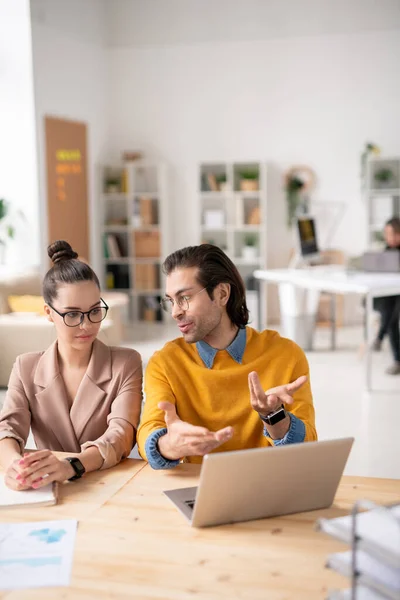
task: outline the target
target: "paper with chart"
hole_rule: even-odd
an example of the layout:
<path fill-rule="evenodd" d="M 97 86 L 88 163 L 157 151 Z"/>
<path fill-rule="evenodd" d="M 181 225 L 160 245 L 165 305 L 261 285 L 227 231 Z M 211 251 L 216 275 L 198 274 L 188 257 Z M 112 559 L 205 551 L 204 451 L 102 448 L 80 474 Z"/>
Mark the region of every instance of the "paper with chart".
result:
<path fill-rule="evenodd" d="M 70 582 L 72 564 L 77 524 L 77 520 L 60 520 L 58 521 L 41 521 L 28 523 L 0 524 L 0 589 L 17 589 L 35 587 L 60 586 L 67 586 Z"/>

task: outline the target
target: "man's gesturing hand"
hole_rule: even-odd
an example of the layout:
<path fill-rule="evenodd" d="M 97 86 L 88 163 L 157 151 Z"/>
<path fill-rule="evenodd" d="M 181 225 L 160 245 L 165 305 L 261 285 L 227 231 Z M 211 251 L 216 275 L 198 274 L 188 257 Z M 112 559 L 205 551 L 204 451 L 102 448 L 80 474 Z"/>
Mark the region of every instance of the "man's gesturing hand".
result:
<path fill-rule="evenodd" d="M 230 439 L 233 434 L 233 427 L 226 427 L 216 432 L 211 432 L 206 428 L 192 425 L 180 419 L 177 415 L 175 405 L 169 402 L 163 401 L 158 404 L 158 407 L 165 412 L 165 421 L 168 432 L 158 440 L 159 451 L 164 458 L 171 460 L 177 460 L 187 456 L 202 456 L 210 452 Z"/>
<path fill-rule="evenodd" d="M 307 376 L 301 376 L 291 383 L 271 388 L 266 391 L 263 390 L 258 374 L 255 372 L 251 372 L 248 378 L 250 393 L 250 399 L 253 409 L 263 416 L 265 416 L 279 409 L 282 403 L 289 404 L 293 404 L 293 395 L 307 380 Z"/>

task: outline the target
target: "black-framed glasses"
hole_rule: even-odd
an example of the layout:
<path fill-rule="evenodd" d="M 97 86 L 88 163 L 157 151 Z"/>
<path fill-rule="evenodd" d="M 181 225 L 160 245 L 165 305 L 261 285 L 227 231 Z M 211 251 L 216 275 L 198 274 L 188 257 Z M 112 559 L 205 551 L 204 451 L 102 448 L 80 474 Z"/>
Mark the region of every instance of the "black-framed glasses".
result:
<path fill-rule="evenodd" d="M 58 310 L 48 303 L 48 304 L 58 315 L 62 317 L 64 322 L 66 326 L 70 327 L 74 327 L 79 326 L 83 321 L 86 314 L 90 322 L 95 324 L 100 322 L 106 318 L 109 307 L 102 298 L 99 299 L 103 302 L 103 306 L 97 306 L 93 308 L 86 312 L 77 310 L 70 311 L 63 313 L 59 312 Z"/>
<path fill-rule="evenodd" d="M 189 309 L 190 303 L 192 299 L 203 291 L 207 289 L 207 287 L 205 287 L 190 296 L 184 296 L 186 295 L 180 296 L 176 301 L 169 297 L 161 298 L 160 304 L 163 310 L 168 313 L 172 315 L 173 307 L 176 304 L 184 313 Z"/>

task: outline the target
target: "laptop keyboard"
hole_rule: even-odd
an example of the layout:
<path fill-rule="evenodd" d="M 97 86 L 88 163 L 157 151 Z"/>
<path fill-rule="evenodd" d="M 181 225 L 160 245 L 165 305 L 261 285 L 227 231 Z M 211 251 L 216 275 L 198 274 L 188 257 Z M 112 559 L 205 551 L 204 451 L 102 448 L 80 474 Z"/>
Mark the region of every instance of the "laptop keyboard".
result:
<path fill-rule="evenodd" d="M 184 501 L 184 502 L 187 506 L 193 510 L 194 509 L 195 501 L 196 500 L 188 500 Z"/>

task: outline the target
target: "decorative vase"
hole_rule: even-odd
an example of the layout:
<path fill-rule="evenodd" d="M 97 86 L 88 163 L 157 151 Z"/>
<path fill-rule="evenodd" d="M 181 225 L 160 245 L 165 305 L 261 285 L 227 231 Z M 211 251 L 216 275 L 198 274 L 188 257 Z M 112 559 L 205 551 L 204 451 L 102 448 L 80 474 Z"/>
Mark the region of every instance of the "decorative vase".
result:
<path fill-rule="evenodd" d="M 258 191 L 259 189 L 259 183 L 258 179 L 241 179 L 240 182 L 240 190 L 243 191 Z"/>
<path fill-rule="evenodd" d="M 242 247 L 242 257 L 247 260 L 253 260 L 257 259 L 258 250 L 256 246 L 250 246 L 246 245 Z"/>

